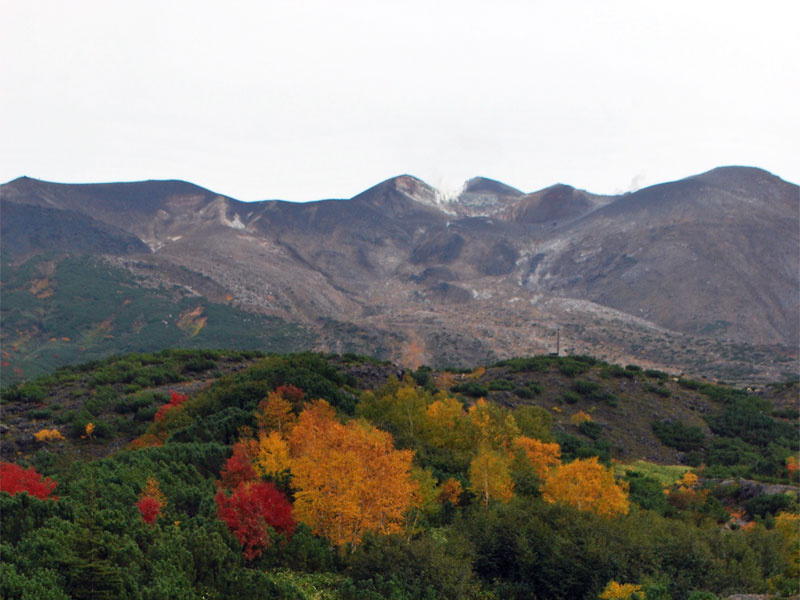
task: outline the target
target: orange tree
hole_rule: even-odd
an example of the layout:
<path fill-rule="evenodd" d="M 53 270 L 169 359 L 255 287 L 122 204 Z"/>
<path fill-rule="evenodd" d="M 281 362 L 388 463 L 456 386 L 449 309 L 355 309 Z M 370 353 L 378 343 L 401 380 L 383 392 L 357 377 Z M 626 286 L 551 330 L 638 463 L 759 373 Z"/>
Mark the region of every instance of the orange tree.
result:
<path fill-rule="evenodd" d="M 334 546 L 358 545 L 366 531 L 388 534 L 400 532 L 404 514 L 413 502 L 416 486 L 410 474 L 413 451 L 394 449 L 391 436 L 362 421 L 353 421 L 345 425 L 336 420 L 333 409 L 323 400 L 318 400 L 308 406 L 301 414 L 289 437 L 291 460 L 292 485 L 296 489 L 294 511 L 297 520 L 306 524 L 316 533 L 326 536 Z"/>
<path fill-rule="evenodd" d="M 542 480 L 550 469 L 560 464 L 560 456 L 561 452 L 559 444 L 543 442 L 539 440 L 524 436 L 520 436 L 514 440 L 514 447 L 523 451 L 525 456 L 538 477 Z"/>

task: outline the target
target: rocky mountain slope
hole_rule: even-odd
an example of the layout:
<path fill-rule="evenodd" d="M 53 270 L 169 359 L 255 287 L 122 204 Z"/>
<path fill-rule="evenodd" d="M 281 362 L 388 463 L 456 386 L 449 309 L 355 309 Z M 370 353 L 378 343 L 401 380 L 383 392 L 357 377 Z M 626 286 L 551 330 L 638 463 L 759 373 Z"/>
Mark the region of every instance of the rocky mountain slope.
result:
<path fill-rule="evenodd" d="M 317 349 L 370 353 L 414 367 L 431 361 L 454 364 L 554 351 L 559 337 L 562 352 L 593 354 L 616 362 L 629 361 L 740 381 L 786 378 L 797 372 L 800 299 L 800 192 L 797 186 L 756 168 L 728 167 L 618 196 L 599 196 L 561 184 L 529 194 L 488 178 L 471 179 L 457 198 L 446 198 L 428 184 L 408 175 L 392 178 L 348 200 L 329 200 L 300 204 L 278 201 L 243 203 L 184 182 L 160 181 L 112 184 L 66 185 L 21 178 L 0 187 L 4 271 L 14 270 L 35 254 L 54 251 L 103 257 L 152 287 L 177 286 L 186 293 L 248 312 L 294 322 L 313 332 Z M 47 332 L 25 337 L 30 347 L 47 343 Z M 26 335 L 4 331 L 4 347 Z"/>

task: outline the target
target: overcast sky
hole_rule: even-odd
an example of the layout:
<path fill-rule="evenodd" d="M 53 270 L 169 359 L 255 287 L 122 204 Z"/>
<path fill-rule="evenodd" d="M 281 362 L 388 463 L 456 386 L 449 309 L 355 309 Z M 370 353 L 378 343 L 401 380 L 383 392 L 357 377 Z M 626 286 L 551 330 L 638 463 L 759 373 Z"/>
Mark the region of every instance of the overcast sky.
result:
<path fill-rule="evenodd" d="M 63 183 L 181 178 L 242 200 L 347 198 L 393 175 L 411 173 L 440 188 L 452 190 L 474 175 L 490 177 L 530 192 L 561 181 L 598 193 L 620 192 L 730 164 L 756 165 L 800 184 L 800 2 L 759 0 L 572 1 L 364 0 L 226 2 L 150 0 L 0 0 L 0 181 L 24 175 Z"/>

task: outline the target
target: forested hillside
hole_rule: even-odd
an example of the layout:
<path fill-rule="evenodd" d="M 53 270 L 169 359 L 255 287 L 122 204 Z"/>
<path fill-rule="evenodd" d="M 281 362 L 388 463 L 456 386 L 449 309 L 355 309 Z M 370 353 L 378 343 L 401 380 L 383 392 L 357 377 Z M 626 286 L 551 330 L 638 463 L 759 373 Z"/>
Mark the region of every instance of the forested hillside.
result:
<path fill-rule="evenodd" d="M 2 598 L 370 598 L 709 599 L 739 593 L 798 594 L 798 585 L 797 382 L 746 390 L 578 356 L 516 358 L 469 370 L 402 369 L 389 363 L 352 355 L 265 355 L 255 351 L 166 350 L 157 354 L 130 354 L 65 369 L 2 391 L 2 488 Z"/>

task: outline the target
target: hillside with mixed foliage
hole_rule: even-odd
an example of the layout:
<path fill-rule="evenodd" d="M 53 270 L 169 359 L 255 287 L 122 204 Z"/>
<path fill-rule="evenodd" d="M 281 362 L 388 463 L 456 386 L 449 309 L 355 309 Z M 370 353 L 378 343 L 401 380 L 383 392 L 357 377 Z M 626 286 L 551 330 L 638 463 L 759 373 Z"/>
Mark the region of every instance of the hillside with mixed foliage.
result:
<path fill-rule="evenodd" d="M 580 356 L 515 358 L 468 370 L 402 369 L 389 363 L 352 355 L 266 354 L 251 350 L 168 350 L 153 354 L 127 354 L 63 369 L 2 390 L 2 472 L 0 476 L 2 598 L 372 598 L 709 599 L 739 593 L 798 594 L 798 583 L 797 382 L 748 390 Z"/>

